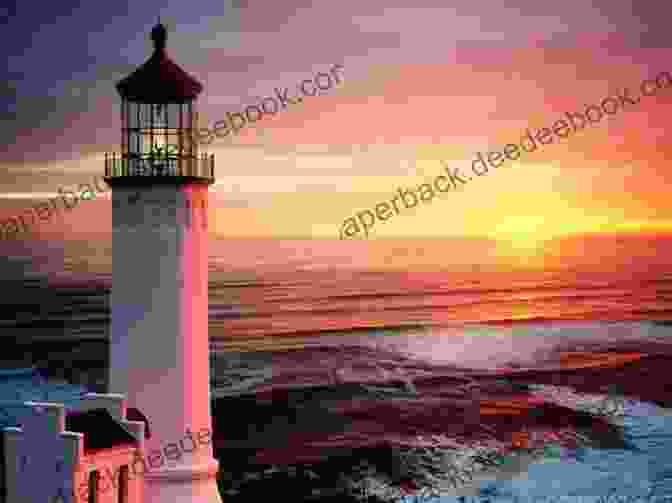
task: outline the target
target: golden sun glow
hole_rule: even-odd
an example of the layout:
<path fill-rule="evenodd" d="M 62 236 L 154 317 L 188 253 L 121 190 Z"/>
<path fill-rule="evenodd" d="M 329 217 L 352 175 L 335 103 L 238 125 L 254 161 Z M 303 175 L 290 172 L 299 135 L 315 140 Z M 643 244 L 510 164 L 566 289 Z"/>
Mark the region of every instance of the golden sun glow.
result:
<path fill-rule="evenodd" d="M 506 243 L 518 252 L 534 252 L 543 247 L 544 242 L 556 236 L 556 232 L 549 227 L 547 220 L 544 216 L 517 216 L 508 219 L 496 225 L 489 235 L 499 241 Z"/>

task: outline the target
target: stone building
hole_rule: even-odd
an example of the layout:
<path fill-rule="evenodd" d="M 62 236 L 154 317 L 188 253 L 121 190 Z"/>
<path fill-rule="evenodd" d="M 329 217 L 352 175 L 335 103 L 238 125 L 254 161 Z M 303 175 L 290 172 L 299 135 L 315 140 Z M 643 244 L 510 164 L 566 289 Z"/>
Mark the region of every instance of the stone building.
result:
<path fill-rule="evenodd" d="M 0 370 L 0 424 L 2 431 L 0 438 L 0 501 L 11 503 L 37 502 L 52 503 L 143 503 L 144 471 L 137 470 L 138 462 L 143 459 L 146 424 L 140 412 L 132 409 L 127 416 L 126 399 L 120 395 L 88 393 L 83 387 L 60 383 L 52 383 L 45 381 L 35 368 Z"/>

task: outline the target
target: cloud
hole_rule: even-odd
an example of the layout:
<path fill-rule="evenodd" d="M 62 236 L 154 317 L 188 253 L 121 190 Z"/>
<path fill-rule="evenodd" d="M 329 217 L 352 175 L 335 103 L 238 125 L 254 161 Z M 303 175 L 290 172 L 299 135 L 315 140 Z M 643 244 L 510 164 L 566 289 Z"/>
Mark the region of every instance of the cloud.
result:
<path fill-rule="evenodd" d="M 47 199 L 60 196 L 56 193 L 39 193 L 0 193 L 0 199 Z"/>

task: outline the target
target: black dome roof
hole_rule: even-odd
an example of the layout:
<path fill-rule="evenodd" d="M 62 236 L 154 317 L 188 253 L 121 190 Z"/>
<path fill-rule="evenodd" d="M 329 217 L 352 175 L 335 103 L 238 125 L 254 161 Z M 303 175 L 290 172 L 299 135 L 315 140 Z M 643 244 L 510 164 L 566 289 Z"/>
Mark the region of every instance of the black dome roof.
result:
<path fill-rule="evenodd" d="M 159 22 L 152 30 L 151 37 L 154 42 L 154 53 L 145 63 L 128 76 L 117 83 L 116 88 L 121 96 L 131 101 L 147 103 L 181 103 L 193 100 L 203 89 L 202 85 L 167 57 L 165 53 L 166 28 Z"/>

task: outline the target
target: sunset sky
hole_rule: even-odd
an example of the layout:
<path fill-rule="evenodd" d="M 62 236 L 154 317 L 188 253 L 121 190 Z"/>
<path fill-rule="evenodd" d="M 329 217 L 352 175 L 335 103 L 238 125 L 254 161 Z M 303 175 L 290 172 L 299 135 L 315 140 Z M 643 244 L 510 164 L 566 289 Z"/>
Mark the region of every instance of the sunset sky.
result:
<path fill-rule="evenodd" d="M 236 136 L 217 140 L 205 149 L 216 155 L 216 182 L 210 195 L 212 237 L 337 238 L 343 220 L 381 201 L 390 201 L 398 187 L 412 188 L 443 173 L 443 162 L 468 168 L 476 153 L 502 149 L 506 143 L 518 143 L 525 130 L 549 127 L 566 112 L 580 112 L 627 87 L 637 96 L 640 81 L 672 69 L 669 27 L 670 11 L 660 2 L 541 2 L 522 0 L 502 6 L 483 0 L 439 0 L 343 2 L 285 0 L 281 2 L 239 1 L 143 2 L 128 6 L 119 3 L 25 2 L 0 12 L 6 43 L 0 50 L 8 64 L 0 101 L 0 219 L 6 219 L 63 186 L 89 182 L 104 173 L 103 152 L 120 150 L 120 99 L 113 85 L 150 58 L 152 46 L 148 35 L 159 14 L 168 31 L 167 55 L 205 86 L 198 102 L 202 128 L 274 93 L 275 86 L 295 89 L 297 82 L 343 64 L 341 85 L 245 128 Z M 376 225 L 368 238 L 396 237 L 493 236 L 528 241 L 580 232 L 672 231 L 672 170 L 667 162 L 672 158 L 672 86 L 565 139 L 542 148 L 466 184 L 459 193 L 449 193 Z M 23 238 L 78 239 L 111 234 L 111 203 L 100 197 L 44 224 Z"/>

